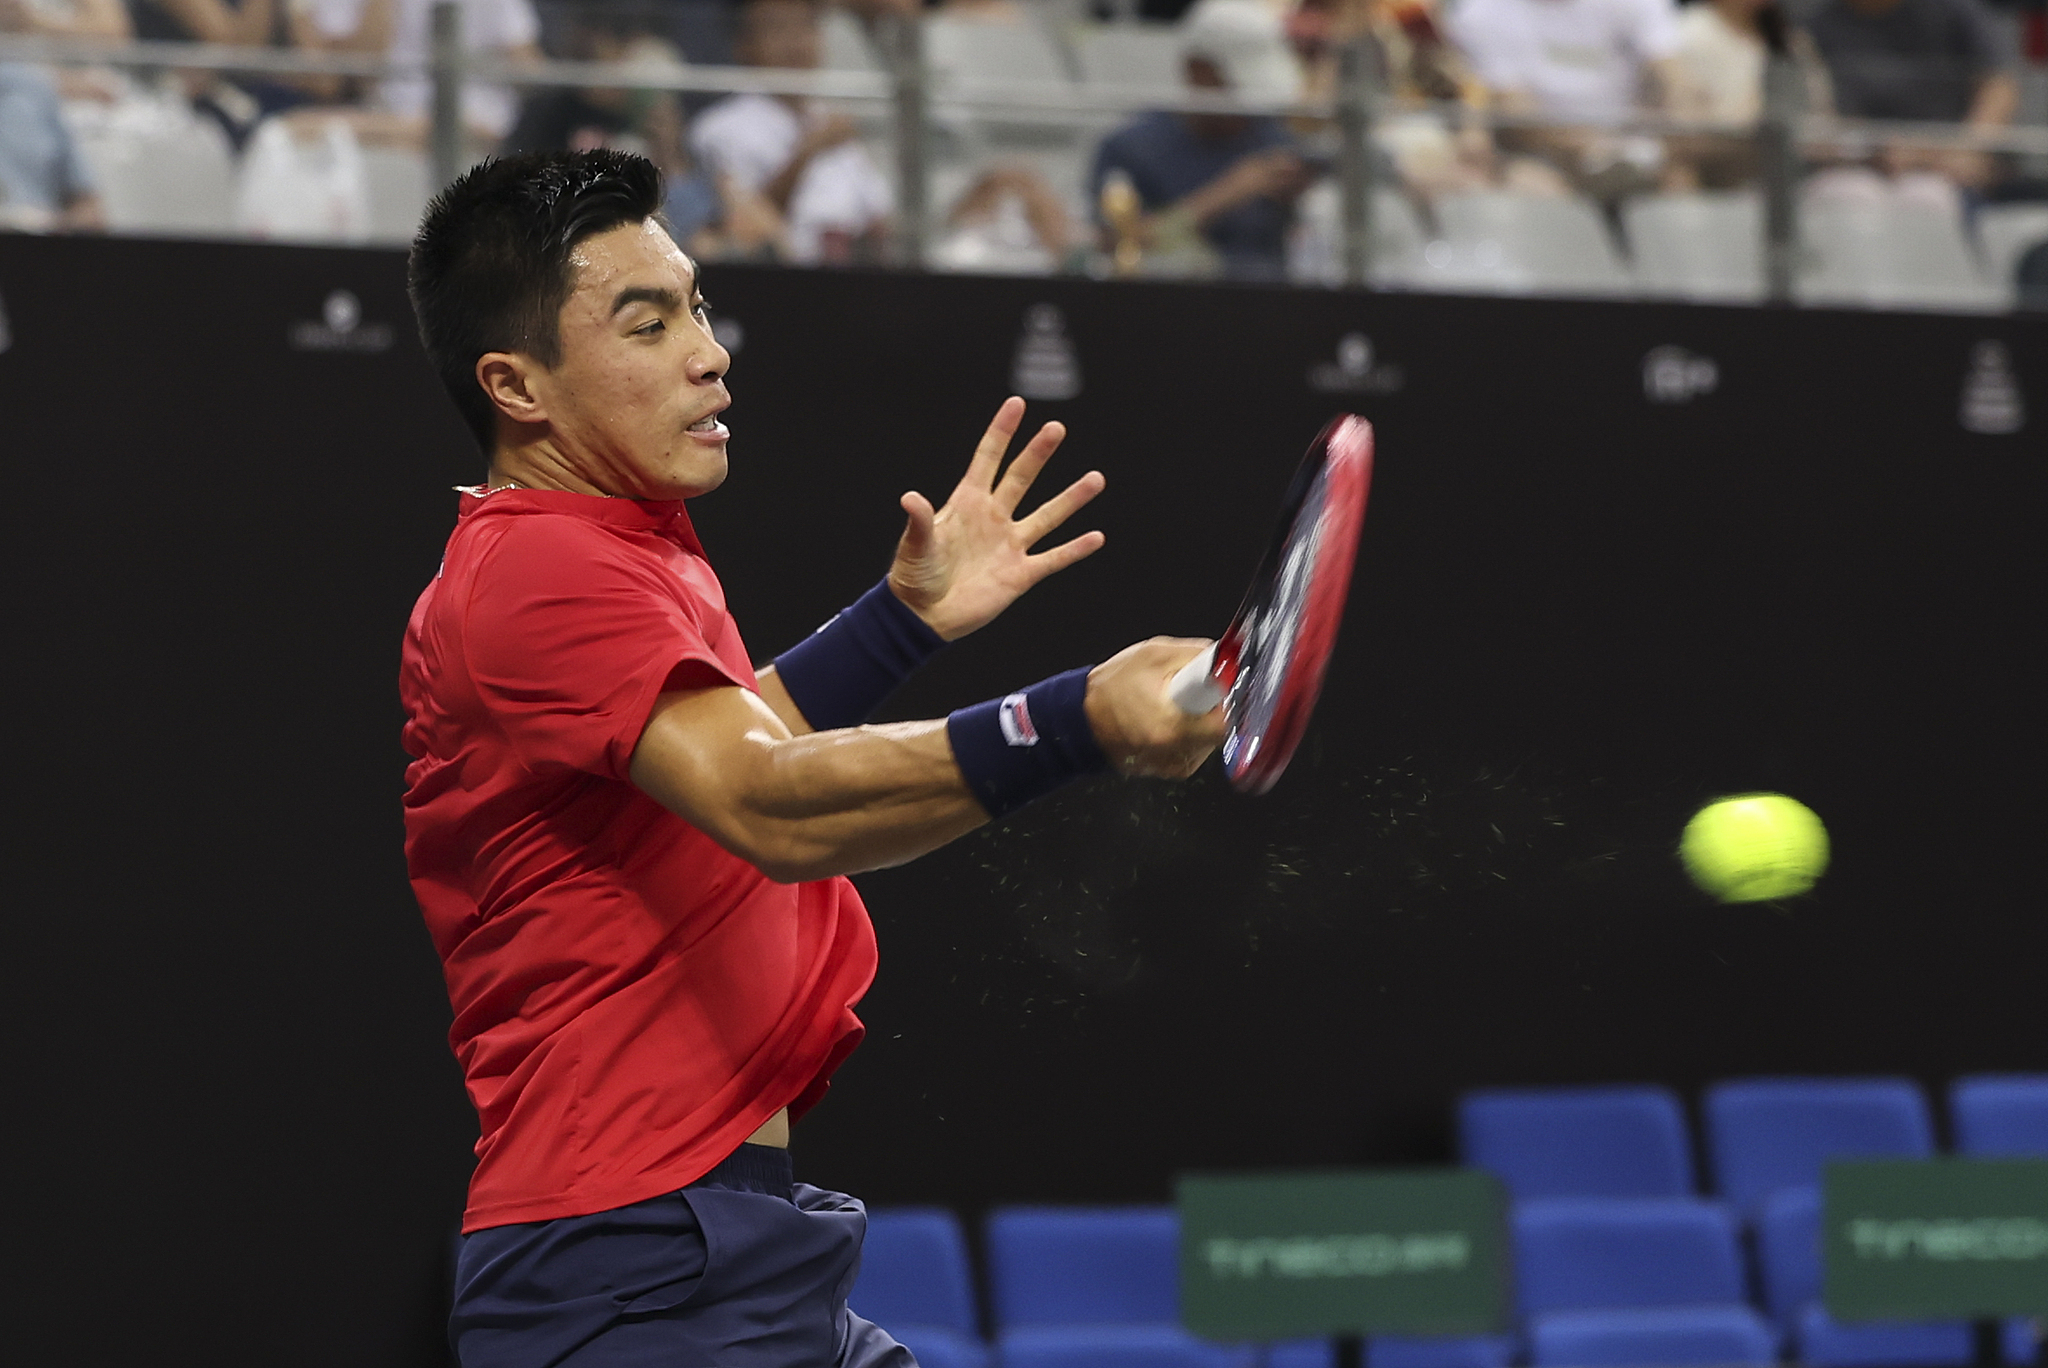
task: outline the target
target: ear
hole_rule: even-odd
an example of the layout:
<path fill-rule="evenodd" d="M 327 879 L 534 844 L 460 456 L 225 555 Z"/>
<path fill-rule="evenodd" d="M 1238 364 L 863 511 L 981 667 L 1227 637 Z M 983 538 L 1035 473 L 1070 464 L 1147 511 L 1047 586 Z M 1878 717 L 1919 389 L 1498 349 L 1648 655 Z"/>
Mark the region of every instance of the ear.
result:
<path fill-rule="evenodd" d="M 476 363 L 475 376 L 482 389 L 501 414 L 515 422 L 525 424 L 546 422 L 548 418 L 544 396 L 540 391 L 541 369 L 533 359 L 519 353 L 491 352 L 481 356 Z"/>

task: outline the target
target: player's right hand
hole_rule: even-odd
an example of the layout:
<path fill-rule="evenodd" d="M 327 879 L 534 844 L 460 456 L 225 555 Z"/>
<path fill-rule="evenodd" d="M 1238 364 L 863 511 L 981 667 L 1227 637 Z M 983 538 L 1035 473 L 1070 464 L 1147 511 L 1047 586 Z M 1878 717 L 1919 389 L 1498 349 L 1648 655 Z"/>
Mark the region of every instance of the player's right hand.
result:
<path fill-rule="evenodd" d="M 1179 779 L 1192 775 L 1224 739 L 1224 716 L 1220 706 L 1207 714 L 1190 716 L 1171 700 L 1167 687 L 1178 670 L 1211 644 L 1208 640 L 1158 637 L 1132 645 L 1090 671 L 1084 707 L 1096 739 L 1116 771 L 1127 774 Z"/>

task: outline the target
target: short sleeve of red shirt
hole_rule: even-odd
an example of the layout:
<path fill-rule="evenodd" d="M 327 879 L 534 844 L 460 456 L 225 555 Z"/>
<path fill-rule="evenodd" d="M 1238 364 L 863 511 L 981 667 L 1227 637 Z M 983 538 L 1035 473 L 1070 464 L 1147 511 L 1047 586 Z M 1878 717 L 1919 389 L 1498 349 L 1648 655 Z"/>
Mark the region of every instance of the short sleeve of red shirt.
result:
<path fill-rule="evenodd" d="M 503 729 L 506 742 L 529 769 L 565 768 L 625 781 L 633 752 L 658 695 L 666 689 L 727 683 L 755 688 L 751 669 L 741 676 L 711 644 L 727 620 L 701 599 L 677 593 L 678 574 L 602 525 L 565 517 L 511 517 L 479 562 L 478 578 L 490 587 L 470 602 L 466 625 L 469 673 L 480 701 Z"/>

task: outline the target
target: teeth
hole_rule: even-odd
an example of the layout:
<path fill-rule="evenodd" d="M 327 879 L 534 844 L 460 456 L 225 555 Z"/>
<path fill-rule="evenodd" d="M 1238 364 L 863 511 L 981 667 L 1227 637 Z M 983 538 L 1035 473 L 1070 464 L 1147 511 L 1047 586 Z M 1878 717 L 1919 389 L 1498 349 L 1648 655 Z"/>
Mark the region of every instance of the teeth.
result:
<path fill-rule="evenodd" d="M 718 424 L 717 415 L 713 414 L 705 417 L 691 424 L 689 430 L 700 431 L 709 431 L 715 429 Z"/>

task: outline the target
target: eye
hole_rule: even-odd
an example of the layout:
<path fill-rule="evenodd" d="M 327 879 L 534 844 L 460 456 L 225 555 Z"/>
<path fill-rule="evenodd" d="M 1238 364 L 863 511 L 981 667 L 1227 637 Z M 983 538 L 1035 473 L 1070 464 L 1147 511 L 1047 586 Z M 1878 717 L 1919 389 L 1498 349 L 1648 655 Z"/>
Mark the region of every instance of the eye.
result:
<path fill-rule="evenodd" d="M 634 330 L 634 335 L 641 335 L 652 336 L 659 332 L 665 331 L 665 324 L 661 319 L 656 319 Z"/>

